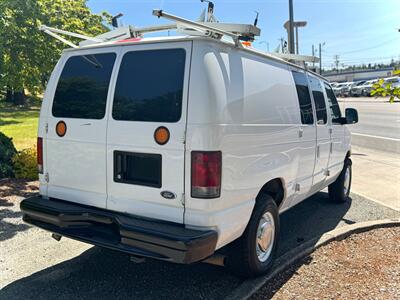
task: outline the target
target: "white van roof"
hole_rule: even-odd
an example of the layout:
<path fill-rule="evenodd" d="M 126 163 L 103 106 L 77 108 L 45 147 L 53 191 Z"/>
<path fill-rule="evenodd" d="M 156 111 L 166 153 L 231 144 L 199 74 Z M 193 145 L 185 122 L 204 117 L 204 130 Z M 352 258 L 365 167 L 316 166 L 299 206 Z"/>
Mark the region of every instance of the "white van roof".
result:
<path fill-rule="evenodd" d="M 327 79 L 321 75 L 299 65 L 273 55 L 268 53 L 251 47 L 247 47 L 237 48 L 232 42 L 224 40 L 220 40 L 201 36 L 194 36 L 189 35 L 185 36 L 178 36 L 156 37 L 130 38 L 114 41 L 97 43 L 85 45 L 78 48 L 68 48 L 63 50 L 63 52 L 72 52 L 90 49 L 94 49 L 111 47 L 126 46 L 142 44 L 159 43 L 168 43 L 184 41 L 191 41 L 198 40 L 208 42 L 221 43 L 227 46 L 240 50 L 264 57 L 283 64 L 291 66 L 298 69 L 301 69 L 310 73 L 329 83 Z"/>

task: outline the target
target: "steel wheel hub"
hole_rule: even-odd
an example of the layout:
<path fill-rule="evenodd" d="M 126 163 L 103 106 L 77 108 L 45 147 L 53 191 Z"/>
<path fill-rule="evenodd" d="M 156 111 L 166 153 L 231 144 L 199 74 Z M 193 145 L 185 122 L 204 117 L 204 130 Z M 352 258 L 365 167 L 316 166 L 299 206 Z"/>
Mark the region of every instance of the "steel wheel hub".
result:
<path fill-rule="evenodd" d="M 268 259 L 271 254 L 274 243 L 275 235 L 275 225 L 273 216 L 270 212 L 266 212 L 261 218 L 258 226 L 257 233 L 256 246 L 256 250 L 259 261 L 264 262 Z"/>

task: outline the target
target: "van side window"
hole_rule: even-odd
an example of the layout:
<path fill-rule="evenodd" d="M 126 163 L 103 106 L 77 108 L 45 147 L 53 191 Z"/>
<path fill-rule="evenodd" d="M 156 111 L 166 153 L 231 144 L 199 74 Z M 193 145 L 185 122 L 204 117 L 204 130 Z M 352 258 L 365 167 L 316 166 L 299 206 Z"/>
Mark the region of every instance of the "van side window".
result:
<path fill-rule="evenodd" d="M 314 123 L 312 107 L 311 99 L 309 91 L 308 83 L 306 75 L 303 73 L 292 71 L 292 74 L 295 82 L 298 98 L 300 108 L 301 116 L 301 120 L 302 124 L 312 124 Z"/>
<path fill-rule="evenodd" d="M 115 91 L 112 115 L 115 120 L 154 122 L 177 122 L 181 119 L 185 63 L 186 53 L 184 49 L 163 49 L 159 50 L 135 51 L 126 53 L 122 60 L 117 80 Z"/>
<path fill-rule="evenodd" d="M 317 124 L 321 125 L 327 123 L 327 113 L 325 100 L 322 87 L 319 79 L 309 76 L 310 80 L 310 84 L 312 92 L 316 110 L 317 122 Z"/>
<path fill-rule="evenodd" d="M 109 83 L 116 56 L 116 53 L 105 53 L 103 54 L 97 54 L 82 56 L 72 56 L 66 62 L 58 82 L 54 98 L 52 109 L 52 113 L 54 117 L 63 118 L 100 119 L 104 117 L 105 113 Z"/>
<path fill-rule="evenodd" d="M 337 122 L 337 119 L 341 118 L 341 113 L 339 105 L 333 91 L 332 90 L 330 86 L 326 83 L 324 83 L 325 88 L 327 96 L 328 104 L 329 104 L 332 121 L 332 122 L 338 124 L 342 124 Z"/>

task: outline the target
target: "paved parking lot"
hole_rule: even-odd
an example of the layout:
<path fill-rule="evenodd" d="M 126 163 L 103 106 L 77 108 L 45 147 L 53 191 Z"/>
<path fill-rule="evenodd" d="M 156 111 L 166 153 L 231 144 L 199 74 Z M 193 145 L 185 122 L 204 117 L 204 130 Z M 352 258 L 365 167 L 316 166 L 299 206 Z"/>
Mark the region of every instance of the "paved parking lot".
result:
<path fill-rule="evenodd" d="M 17 205 L 18 201 L 9 202 L 4 198 L 0 203 L 1 236 L 0 255 L 0 299 L 7 299 L 158 299 L 162 298 L 175 299 L 220 299 L 225 297 L 241 284 L 242 280 L 229 274 L 224 268 L 200 263 L 189 266 L 178 265 L 150 260 L 140 264 L 132 263 L 128 255 L 91 246 L 64 238 L 59 242 L 54 241 L 47 232 L 21 224 L 20 212 Z M 329 201 L 326 193 L 321 192 L 282 215 L 281 227 L 282 233 L 279 255 L 306 241 L 319 236 L 336 227 L 361 221 L 395 217 L 399 217 L 399 212 L 352 194 L 352 201 L 343 205 L 334 204 Z"/>

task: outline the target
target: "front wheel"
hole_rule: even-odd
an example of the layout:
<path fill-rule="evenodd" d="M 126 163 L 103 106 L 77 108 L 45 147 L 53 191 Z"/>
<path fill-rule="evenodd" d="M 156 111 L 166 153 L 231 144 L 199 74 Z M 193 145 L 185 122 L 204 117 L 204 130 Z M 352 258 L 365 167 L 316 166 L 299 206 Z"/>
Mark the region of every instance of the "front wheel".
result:
<path fill-rule="evenodd" d="M 348 158 L 346 158 L 343 169 L 336 181 L 329 185 L 328 190 L 330 199 L 335 202 L 342 203 L 346 202 L 348 200 L 350 192 L 352 176 L 352 161 Z"/>
<path fill-rule="evenodd" d="M 237 275 L 248 278 L 263 274 L 267 272 L 271 266 L 276 252 L 279 235 L 279 218 L 278 209 L 272 197 L 268 195 L 264 195 L 261 199 L 258 199 L 255 206 L 250 220 L 243 234 L 239 239 L 232 243 L 227 259 L 227 267 Z"/>

